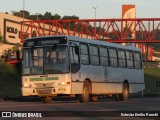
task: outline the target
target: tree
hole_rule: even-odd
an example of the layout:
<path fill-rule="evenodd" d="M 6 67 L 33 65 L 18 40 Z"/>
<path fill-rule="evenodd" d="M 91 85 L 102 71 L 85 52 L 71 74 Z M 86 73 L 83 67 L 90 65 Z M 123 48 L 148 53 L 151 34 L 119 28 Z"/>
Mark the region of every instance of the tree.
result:
<path fill-rule="evenodd" d="M 153 40 L 160 40 L 160 30 L 159 29 L 156 29 L 152 30 L 150 34 L 153 35 L 154 33 L 154 37 Z"/>
<path fill-rule="evenodd" d="M 61 18 L 61 16 L 57 14 L 56 14 L 52 16 L 52 20 L 60 20 Z"/>
<path fill-rule="evenodd" d="M 43 17 L 43 19 L 47 20 L 51 20 L 52 19 L 52 15 L 51 12 L 46 12 Z"/>
<path fill-rule="evenodd" d="M 132 36 L 132 32 L 131 28 L 127 28 L 129 27 L 127 26 L 123 28 L 122 32 L 122 36 L 126 39 L 130 39 L 134 36 Z"/>
<path fill-rule="evenodd" d="M 60 20 L 78 20 L 79 18 L 79 17 L 74 15 L 72 16 L 65 16 L 67 15 L 63 16 L 64 17 Z"/>
<path fill-rule="evenodd" d="M 70 22 L 70 24 L 67 23 L 63 24 L 63 26 L 65 29 L 69 27 L 70 27 L 70 30 L 74 30 L 74 28 L 76 25 L 77 24 L 73 21 L 74 22 Z M 60 20 L 78 20 L 79 18 L 79 17 L 74 15 L 72 16 L 62 16 L 64 17 Z"/>
<path fill-rule="evenodd" d="M 28 19 L 30 18 L 30 13 L 29 12 L 24 10 L 25 11 L 22 10 L 18 11 L 20 12 L 12 11 L 11 12 L 14 16 L 21 17 L 23 18 L 23 14 L 24 14 L 24 18 Z"/>
<path fill-rule="evenodd" d="M 136 39 L 139 40 L 146 40 L 148 38 L 148 34 L 147 31 L 142 31 L 138 30 L 137 32 L 136 30 Z"/>
<path fill-rule="evenodd" d="M 12 15 L 19 17 L 21 17 L 20 13 L 15 11 L 11 11 Z"/>
<path fill-rule="evenodd" d="M 109 34 L 109 38 L 111 38 L 113 40 L 119 40 L 117 39 L 121 38 L 121 32 L 118 30 L 114 30 L 116 31 L 111 31 Z"/>

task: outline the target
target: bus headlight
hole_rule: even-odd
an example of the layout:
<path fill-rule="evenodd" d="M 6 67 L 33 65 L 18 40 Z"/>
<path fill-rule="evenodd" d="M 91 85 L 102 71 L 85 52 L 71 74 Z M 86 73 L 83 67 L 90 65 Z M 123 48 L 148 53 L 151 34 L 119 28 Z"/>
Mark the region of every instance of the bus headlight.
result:
<path fill-rule="evenodd" d="M 62 82 L 61 85 L 65 85 L 65 82 Z"/>
<path fill-rule="evenodd" d="M 28 87 L 28 84 L 26 83 L 25 82 L 24 87 Z"/>
<path fill-rule="evenodd" d="M 69 82 L 61 82 L 61 85 L 69 85 L 71 83 Z"/>
<path fill-rule="evenodd" d="M 24 82 L 23 87 L 32 87 L 32 85 L 30 84 L 25 83 Z"/>

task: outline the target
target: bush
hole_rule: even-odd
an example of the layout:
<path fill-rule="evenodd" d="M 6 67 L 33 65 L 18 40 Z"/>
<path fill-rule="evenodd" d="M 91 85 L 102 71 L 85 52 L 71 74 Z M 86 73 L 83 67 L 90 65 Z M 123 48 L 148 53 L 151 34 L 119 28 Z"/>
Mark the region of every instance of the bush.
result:
<path fill-rule="evenodd" d="M 4 63 L 0 64 L 0 98 L 3 97 L 3 98 L 6 97 L 12 97 L 21 96 L 21 77 L 17 72 L 15 67 L 11 65 L 8 65 L 7 63 Z"/>

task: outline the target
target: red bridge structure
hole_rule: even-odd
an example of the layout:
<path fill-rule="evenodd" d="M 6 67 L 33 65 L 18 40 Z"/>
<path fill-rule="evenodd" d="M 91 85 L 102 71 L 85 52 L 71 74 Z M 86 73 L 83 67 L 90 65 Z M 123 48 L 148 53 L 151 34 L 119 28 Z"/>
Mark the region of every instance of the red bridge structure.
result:
<path fill-rule="evenodd" d="M 27 37 L 39 36 L 54 35 L 69 35 L 81 37 L 94 39 L 108 41 L 108 42 L 125 43 L 151 43 L 160 42 L 160 33 L 158 33 L 160 30 L 160 18 L 137 18 L 135 19 L 92 19 L 72 20 L 49 20 L 29 21 L 22 21 L 21 24 L 21 40 L 23 43 L 23 39 Z M 134 35 L 135 36 L 130 36 L 130 35 Z"/>
<path fill-rule="evenodd" d="M 148 43 L 160 43 L 160 18 L 137 18 L 135 19 L 91 19 L 71 20 L 48 20 L 28 21 L 22 21 L 21 24 L 21 40 L 22 44 L 25 38 L 29 38 L 37 36 L 41 36 L 60 35 L 68 35 L 80 37 L 106 41 L 108 42 L 121 43 L 135 43 L 137 44 L 142 43 L 146 43 L 148 49 Z"/>

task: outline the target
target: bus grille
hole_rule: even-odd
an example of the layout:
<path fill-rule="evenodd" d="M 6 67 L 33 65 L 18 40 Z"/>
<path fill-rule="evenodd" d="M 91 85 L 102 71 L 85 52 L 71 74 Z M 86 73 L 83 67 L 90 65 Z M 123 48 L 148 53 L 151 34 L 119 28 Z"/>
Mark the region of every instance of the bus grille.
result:
<path fill-rule="evenodd" d="M 43 88 L 54 87 L 55 83 L 53 82 L 51 83 L 37 83 L 33 84 L 35 85 L 35 88 Z"/>

